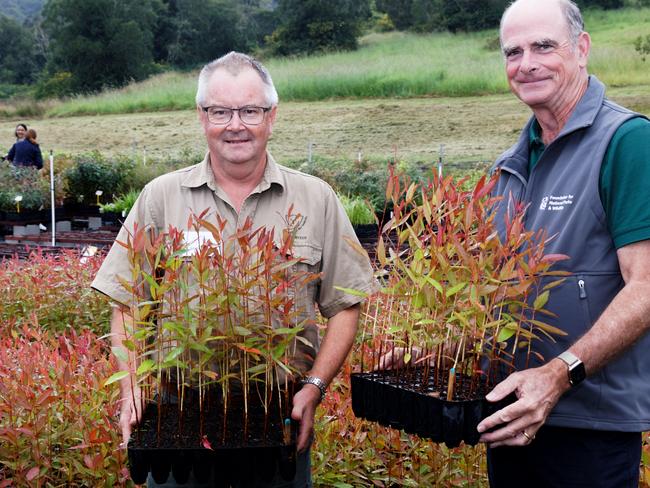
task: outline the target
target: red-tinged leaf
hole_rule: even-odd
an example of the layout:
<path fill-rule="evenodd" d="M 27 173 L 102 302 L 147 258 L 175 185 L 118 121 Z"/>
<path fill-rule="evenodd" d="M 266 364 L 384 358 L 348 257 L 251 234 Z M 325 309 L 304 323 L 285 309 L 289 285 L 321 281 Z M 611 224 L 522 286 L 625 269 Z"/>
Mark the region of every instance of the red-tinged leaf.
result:
<path fill-rule="evenodd" d="M 0 481 L 0 488 L 8 488 L 11 486 L 12 480 L 3 480 L 5 481 Z"/>
<path fill-rule="evenodd" d="M 89 454 L 85 454 L 83 458 L 85 466 L 86 465 L 90 470 L 94 469 L 93 460 Z"/>
<path fill-rule="evenodd" d="M 252 348 L 244 346 L 245 345 L 238 344 L 237 347 L 242 350 L 249 353 L 256 354 L 261 354 L 261 352 L 260 350 L 256 348 Z"/>
<path fill-rule="evenodd" d="M 90 444 L 84 442 L 80 444 L 75 446 L 70 447 L 69 449 L 76 450 L 81 449 L 85 449 L 90 447 Z"/>
<path fill-rule="evenodd" d="M 205 448 L 211 450 L 213 450 L 209 441 L 206 435 L 204 435 L 201 440 L 201 445 Z"/>
<path fill-rule="evenodd" d="M 550 263 L 554 263 L 560 261 L 569 259 L 569 256 L 562 254 L 548 254 L 542 257 L 541 262 Z"/>
<path fill-rule="evenodd" d="M 31 481 L 35 479 L 39 474 L 40 471 L 38 467 L 32 467 L 27 473 L 25 477 L 25 478 L 27 481 Z"/>

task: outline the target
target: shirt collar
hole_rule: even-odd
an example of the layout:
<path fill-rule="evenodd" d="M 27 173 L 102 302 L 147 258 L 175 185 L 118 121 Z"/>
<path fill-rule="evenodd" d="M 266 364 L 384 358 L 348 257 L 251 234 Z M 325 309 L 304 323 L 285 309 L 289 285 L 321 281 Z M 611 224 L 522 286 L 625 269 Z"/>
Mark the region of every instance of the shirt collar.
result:
<path fill-rule="evenodd" d="M 544 149 L 545 145 L 542 138 L 542 133 L 541 128 L 537 120 L 535 118 L 529 126 L 528 132 L 529 142 L 529 149 L 531 153 L 534 150 L 539 148 Z"/>
<path fill-rule="evenodd" d="M 181 186 L 189 188 L 197 188 L 206 185 L 214 191 L 216 190 L 217 186 L 210 163 L 210 156 L 208 152 L 200 163 L 192 167 L 183 180 Z M 256 188 L 256 192 L 261 192 L 266 190 L 274 184 L 278 185 L 284 190 L 284 180 L 278 164 L 275 161 L 271 154 L 267 150 L 267 162 L 262 179 Z"/>

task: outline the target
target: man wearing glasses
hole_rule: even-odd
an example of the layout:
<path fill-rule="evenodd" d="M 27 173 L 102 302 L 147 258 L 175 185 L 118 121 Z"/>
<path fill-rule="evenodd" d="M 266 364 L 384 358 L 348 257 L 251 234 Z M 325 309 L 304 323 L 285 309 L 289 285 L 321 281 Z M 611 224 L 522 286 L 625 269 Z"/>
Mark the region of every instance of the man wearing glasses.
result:
<path fill-rule="evenodd" d="M 216 220 L 217 215 L 228 222 L 224 233 L 231 236 L 250 218 L 254 227 L 274 228 L 277 236 L 287 227 L 286 216 L 290 210 L 302 217 L 294 229 L 294 255 L 302 260 L 298 267 L 313 273 L 320 273 L 320 279 L 305 291 L 306 296 L 295 297 L 306 305 L 307 325 L 302 334 L 306 343 L 300 342 L 294 365 L 304 375 L 302 388 L 294 395 L 292 417 L 300 423 L 297 446 L 299 452 L 296 478 L 291 484 L 279 479 L 267 486 L 298 487 L 311 486 L 309 454 L 315 411 L 329 383 L 339 370 L 351 347 L 356 331 L 361 298 L 336 290 L 335 286 L 369 292 L 374 287 L 371 267 L 367 257 L 358 254 L 346 239 L 356 239 L 351 225 L 333 190 L 320 179 L 278 165 L 266 150 L 277 112 L 278 96 L 268 71 L 258 62 L 247 55 L 232 52 L 204 66 L 199 76 L 196 99 L 198 116 L 207 140 L 208 152 L 201 163 L 156 178 L 145 187 L 116 240 L 124 241 L 135 225 L 152 227 L 156 232 L 164 232 L 171 226 L 185 230 L 190 213 L 198 214 L 208 209 L 208 219 Z M 120 284 L 120 276 L 130 278 L 129 264 L 124 246 L 114 244 L 91 286 L 121 304 L 129 303 L 129 295 Z M 123 399 L 120 423 L 125 445 L 139 416 L 132 405 L 141 405 L 140 398 L 135 398 L 128 377 L 120 385 Z M 121 349 L 124 335 L 124 308 L 117 307 L 112 320 L 113 346 Z M 327 329 L 320 348 L 315 318 L 316 305 L 327 321 Z M 172 475 L 164 485 L 155 485 L 150 478 L 149 486 L 176 486 Z M 120 370 L 134 367 L 120 361 Z"/>

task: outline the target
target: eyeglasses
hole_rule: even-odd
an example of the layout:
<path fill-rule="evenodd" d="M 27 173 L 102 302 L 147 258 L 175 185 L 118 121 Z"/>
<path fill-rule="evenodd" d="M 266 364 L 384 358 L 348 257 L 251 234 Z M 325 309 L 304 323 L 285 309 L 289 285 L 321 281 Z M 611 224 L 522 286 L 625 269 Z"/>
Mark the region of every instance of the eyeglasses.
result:
<path fill-rule="evenodd" d="M 231 108 L 219 106 L 209 106 L 207 107 L 201 107 L 206 114 L 209 122 L 215 125 L 224 125 L 229 123 L 232 119 L 234 112 L 237 112 L 241 122 L 247 125 L 258 125 L 262 123 L 266 114 L 272 107 L 247 106 L 236 108 Z"/>

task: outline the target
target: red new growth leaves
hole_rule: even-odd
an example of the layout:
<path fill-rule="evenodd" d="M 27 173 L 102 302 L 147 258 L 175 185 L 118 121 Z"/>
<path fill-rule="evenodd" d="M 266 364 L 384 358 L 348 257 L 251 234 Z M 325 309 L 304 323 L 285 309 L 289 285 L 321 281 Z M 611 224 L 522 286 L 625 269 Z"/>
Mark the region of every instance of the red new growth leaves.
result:
<path fill-rule="evenodd" d="M 370 303 L 364 326 L 364 336 L 369 341 L 371 356 L 363 360 L 365 366 L 378 367 L 380 357 L 398 347 L 401 365 L 411 369 L 416 363 L 433 369 L 435 378 L 446 378 L 451 367 L 469 378 L 481 373 L 480 360 L 505 361 L 511 369 L 516 348 L 525 347 L 529 356 L 536 341 L 563 332 L 542 322 L 538 316 L 543 316 L 550 289 L 560 281 L 541 285 L 540 278 L 559 274 L 550 270 L 551 265 L 567 257 L 544 254 L 546 238 L 543 232 L 533 233 L 525 230 L 525 213 L 521 208 L 504 223 L 502 234 L 497 232 L 495 208 L 499 201 L 490 195 L 499 177 L 481 178 L 472 190 L 463 189 L 464 181 L 455 182 L 452 177 L 438 178 L 427 184 L 400 182 L 400 178 L 391 172 L 386 193 L 393 201 L 393 217 L 384 227 L 384 236 L 394 236 L 388 241 L 381 239 L 376 251 L 384 288 Z"/>

